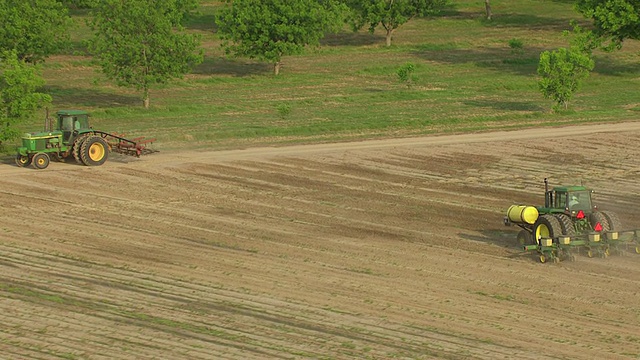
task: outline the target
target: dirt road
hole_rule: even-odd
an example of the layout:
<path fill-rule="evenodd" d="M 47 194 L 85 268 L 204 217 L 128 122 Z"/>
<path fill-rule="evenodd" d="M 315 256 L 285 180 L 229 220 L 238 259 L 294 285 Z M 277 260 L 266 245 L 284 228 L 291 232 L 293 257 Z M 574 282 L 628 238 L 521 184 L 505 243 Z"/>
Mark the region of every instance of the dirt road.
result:
<path fill-rule="evenodd" d="M 640 228 L 640 170 L 637 141 L 640 137 L 640 121 L 615 124 L 347 143 L 209 152 L 159 153 L 138 159 L 113 156 L 104 166 L 92 168 L 55 162 L 41 172 L 0 163 L 0 358 L 15 359 L 433 359 L 638 359 L 640 350 L 640 255 L 613 256 L 606 259 L 579 256 L 576 262 L 541 264 L 515 246 L 516 229 L 502 226 L 503 213 L 512 203 L 542 203 L 543 179 L 548 176 L 552 184 L 585 184 L 599 191 L 594 196 L 601 208 L 617 212 L 626 228 Z"/>

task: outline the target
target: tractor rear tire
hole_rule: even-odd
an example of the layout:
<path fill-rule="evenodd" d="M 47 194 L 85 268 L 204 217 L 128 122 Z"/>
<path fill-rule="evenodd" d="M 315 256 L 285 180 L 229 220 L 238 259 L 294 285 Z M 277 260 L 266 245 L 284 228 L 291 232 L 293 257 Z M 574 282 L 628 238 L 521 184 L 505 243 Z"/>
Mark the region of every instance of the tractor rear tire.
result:
<path fill-rule="evenodd" d="M 601 212 L 595 212 L 590 215 L 589 220 L 590 223 L 594 231 L 597 224 L 597 223 L 601 223 L 602 228 L 601 232 L 606 232 L 610 231 L 610 225 L 605 215 Z"/>
<path fill-rule="evenodd" d="M 43 169 L 47 168 L 50 162 L 50 160 L 49 156 L 45 153 L 37 153 L 33 158 L 33 164 L 36 169 Z"/>
<path fill-rule="evenodd" d="M 15 159 L 16 165 L 20 167 L 25 167 L 30 165 L 32 161 L 32 159 L 28 156 L 18 154 Z"/>
<path fill-rule="evenodd" d="M 562 234 L 567 236 L 572 237 L 576 235 L 576 232 L 573 223 L 571 219 L 568 215 L 564 214 L 556 214 L 555 216 L 559 223 L 561 228 Z"/>
<path fill-rule="evenodd" d="M 80 155 L 83 163 L 88 166 L 100 166 L 107 160 L 109 152 L 109 148 L 107 142 L 101 137 L 97 136 L 93 136 L 87 138 L 82 144 L 80 152 Z"/>
<path fill-rule="evenodd" d="M 601 211 L 601 212 L 605 217 L 609 225 L 609 231 L 621 231 L 622 227 L 621 222 L 617 214 L 609 211 Z"/>
<path fill-rule="evenodd" d="M 82 145 L 87 138 L 87 135 L 80 135 L 75 139 L 73 144 L 72 151 L 73 156 L 78 164 L 82 164 L 87 165 L 82 161 L 81 154 L 81 149 Z"/>
<path fill-rule="evenodd" d="M 540 245 L 540 238 L 550 238 L 554 239 L 562 234 L 561 226 L 557 218 L 550 214 L 545 214 L 540 216 L 534 225 L 533 230 L 533 236 L 536 244 Z"/>

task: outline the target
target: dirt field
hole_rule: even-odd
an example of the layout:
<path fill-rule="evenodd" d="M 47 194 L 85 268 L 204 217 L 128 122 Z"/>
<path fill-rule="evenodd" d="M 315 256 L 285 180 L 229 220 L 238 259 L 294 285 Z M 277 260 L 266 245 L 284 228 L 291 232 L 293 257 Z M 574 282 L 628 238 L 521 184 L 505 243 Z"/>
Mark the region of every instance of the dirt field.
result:
<path fill-rule="evenodd" d="M 138 159 L 114 156 L 100 168 L 58 163 L 40 171 L 0 163 L 0 359 L 495 359 L 640 359 L 640 255 L 612 256 L 606 259 L 579 256 L 576 262 L 541 264 L 515 246 L 516 229 L 502 226 L 503 212 L 513 203 L 543 203 L 543 179 L 549 176 L 551 184 L 584 184 L 596 189 L 595 200 L 603 209 L 617 212 L 626 228 L 640 228 L 640 174 L 639 155 L 640 121 L 617 124 L 306 146 L 197 153 L 159 153 Z"/>

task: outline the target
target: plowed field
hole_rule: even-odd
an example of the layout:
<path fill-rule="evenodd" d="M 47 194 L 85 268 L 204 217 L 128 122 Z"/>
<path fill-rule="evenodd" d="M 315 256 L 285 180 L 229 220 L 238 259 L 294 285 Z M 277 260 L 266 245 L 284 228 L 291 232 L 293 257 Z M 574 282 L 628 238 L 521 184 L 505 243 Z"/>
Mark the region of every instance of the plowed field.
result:
<path fill-rule="evenodd" d="M 607 259 L 578 256 L 577 261 L 543 265 L 515 245 L 516 229 L 501 224 L 505 210 L 514 203 L 542 204 L 545 176 L 552 185 L 581 183 L 597 190 L 594 196 L 601 209 L 617 212 L 625 228 L 640 228 L 640 173 L 639 156 L 640 122 L 349 143 L 207 152 L 162 152 L 137 159 L 114 155 L 100 168 L 53 162 L 47 170 L 19 168 L 8 161 L 0 166 L 0 358 L 13 359 L 462 359 L 627 359 L 640 357 L 640 255 L 612 256 Z"/>

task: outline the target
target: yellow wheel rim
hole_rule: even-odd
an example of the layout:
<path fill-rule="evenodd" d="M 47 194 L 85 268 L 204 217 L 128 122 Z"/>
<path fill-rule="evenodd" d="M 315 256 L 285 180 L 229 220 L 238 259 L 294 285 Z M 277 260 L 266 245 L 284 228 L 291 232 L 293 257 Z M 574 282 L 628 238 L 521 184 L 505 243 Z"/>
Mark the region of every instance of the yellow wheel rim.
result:
<path fill-rule="evenodd" d="M 95 143 L 90 146 L 88 153 L 89 156 L 92 161 L 101 161 L 105 154 L 105 149 L 103 145 L 99 143 Z"/>
<path fill-rule="evenodd" d="M 37 160 L 37 164 L 41 166 L 43 166 L 45 163 L 45 159 L 43 158 L 38 158 Z"/>
<path fill-rule="evenodd" d="M 608 248 L 606 248 L 604 252 L 605 256 L 609 256 L 610 254 L 610 249 Z"/>
<path fill-rule="evenodd" d="M 546 258 L 545 255 L 540 255 L 539 259 L 541 263 L 545 263 L 546 262 Z"/>
<path fill-rule="evenodd" d="M 540 224 L 536 229 L 536 240 L 539 245 L 540 243 L 539 239 L 540 240 L 542 238 L 549 238 L 550 236 L 550 232 L 546 225 L 542 224 Z"/>
<path fill-rule="evenodd" d="M 29 158 L 25 156 L 21 156 L 18 161 L 19 161 L 19 163 L 24 165 L 28 163 Z"/>
<path fill-rule="evenodd" d="M 637 246 L 635 249 L 636 253 L 640 254 L 640 246 Z"/>
<path fill-rule="evenodd" d="M 593 254 L 591 250 L 588 250 L 587 252 L 587 256 L 590 258 L 594 257 L 593 256 Z"/>

